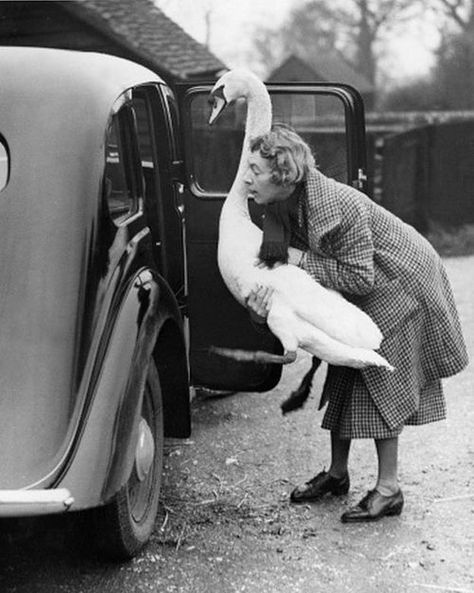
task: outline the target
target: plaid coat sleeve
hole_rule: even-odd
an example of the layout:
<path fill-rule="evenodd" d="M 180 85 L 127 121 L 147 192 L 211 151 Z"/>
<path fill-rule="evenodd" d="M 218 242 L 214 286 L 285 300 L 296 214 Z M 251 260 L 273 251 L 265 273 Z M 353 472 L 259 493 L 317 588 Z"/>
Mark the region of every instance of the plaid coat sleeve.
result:
<path fill-rule="evenodd" d="M 323 285 L 345 293 L 360 295 L 370 293 L 374 284 L 374 248 L 370 223 L 370 212 L 365 203 L 351 200 L 342 202 L 336 195 L 336 186 L 331 183 L 324 183 L 312 174 L 307 181 L 307 196 L 319 194 L 317 199 L 308 200 L 307 230 L 310 249 L 306 255 L 305 268 L 311 275 Z"/>

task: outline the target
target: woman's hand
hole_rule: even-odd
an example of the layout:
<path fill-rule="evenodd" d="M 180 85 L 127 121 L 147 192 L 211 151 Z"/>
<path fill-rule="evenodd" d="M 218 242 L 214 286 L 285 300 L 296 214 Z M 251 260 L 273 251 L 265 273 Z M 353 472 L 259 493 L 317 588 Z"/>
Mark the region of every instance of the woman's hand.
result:
<path fill-rule="evenodd" d="M 292 247 L 288 247 L 288 264 L 291 264 L 296 266 L 300 266 L 301 263 L 305 252 L 299 249 Z"/>
<path fill-rule="evenodd" d="M 266 322 L 266 320 L 271 302 L 271 297 L 274 291 L 270 287 L 258 286 L 256 289 L 252 290 L 247 298 L 246 303 L 253 321 L 262 324 Z"/>

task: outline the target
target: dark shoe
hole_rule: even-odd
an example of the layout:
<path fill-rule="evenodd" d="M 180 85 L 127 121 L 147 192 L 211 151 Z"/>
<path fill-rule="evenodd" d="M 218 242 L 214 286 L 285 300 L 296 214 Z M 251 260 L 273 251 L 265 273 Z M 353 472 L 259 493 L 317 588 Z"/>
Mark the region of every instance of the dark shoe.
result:
<path fill-rule="evenodd" d="M 402 491 L 400 489 L 396 494 L 389 496 L 385 496 L 381 494 L 376 490 L 371 490 L 365 496 L 356 506 L 352 507 L 341 516 L 341 521 L 346 523 L 349 522 L 360 522 L 375 521 L 385 516 L 400 515 L 402 511 L 404 502 Z"/>
<path fill-rule="evenodd" d="M 329 475 L 326 471 L 322 471 L 317 475 L 303 485 L 299 486 L 293 490 L 290 496 L 291 502 L 298 503 L 308 502 L 318 500 L 327 493 L 338 495 L 346 494 L 350 486 L 349 475 L 347 474 L 341 478 L 336 478 Z"/>

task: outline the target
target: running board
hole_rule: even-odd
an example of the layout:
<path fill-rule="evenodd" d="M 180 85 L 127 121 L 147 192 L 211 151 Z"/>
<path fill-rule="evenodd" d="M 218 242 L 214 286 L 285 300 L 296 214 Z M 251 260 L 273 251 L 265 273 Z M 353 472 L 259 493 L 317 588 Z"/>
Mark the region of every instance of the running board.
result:
<path fill-rule="evenodd" d="M 0 517 L 18 517 L 42 515 L 60 513 L 67 511 L 73 505 L 74 500 L 69 491 L 63 487 L 58 489 L 4 490 L 0 490 Z"/>

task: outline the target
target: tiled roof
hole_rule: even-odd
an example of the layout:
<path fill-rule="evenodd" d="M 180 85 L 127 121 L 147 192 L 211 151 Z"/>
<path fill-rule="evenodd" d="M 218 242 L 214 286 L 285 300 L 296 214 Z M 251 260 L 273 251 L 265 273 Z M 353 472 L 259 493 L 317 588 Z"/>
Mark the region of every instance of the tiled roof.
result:
<path fill-rule="evenodd" d="M 311 65 L 314 69 L 328 80 L 339 80 L 355 87 L 362 92 L 369 92 L 374 90 L 373 86 L 364 75 L 357 71 L 341 57 L 334 53 L 328 53 L 323 54 L 316 60 L 312 61 Z"/>
<path fill-rule="evenodd" d="M 75 0 L 62 3 L 67 9 L 100 28 L 103 32 L 157 65 L 166 70 L 174 77 L 181 79 L 214 74 L 227 67 L 204 46 L 189 35 L 176 23 L 168 17 L 150 0 Z"/>
<path fill-rule="evenodd" d="M 362 74 L 358 72 L 346 61 L 341 57 L 335 53 L 325 52 L 321 51 L 315 56 L 310 59 L 305 59 L 295 55 L 291 55 L 271 74 L 270 78 L 273 78 L 277 72 L 285 66 L 291 66 L 291 64 L 299 61 L 313 72 L 316 80 L 320 80 L 328 82 L 339 82 L 348 84 L 353 86 L 361 92 L 374 92 L 374 87 Z"/>

